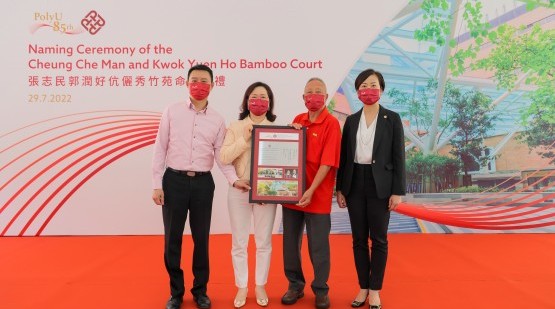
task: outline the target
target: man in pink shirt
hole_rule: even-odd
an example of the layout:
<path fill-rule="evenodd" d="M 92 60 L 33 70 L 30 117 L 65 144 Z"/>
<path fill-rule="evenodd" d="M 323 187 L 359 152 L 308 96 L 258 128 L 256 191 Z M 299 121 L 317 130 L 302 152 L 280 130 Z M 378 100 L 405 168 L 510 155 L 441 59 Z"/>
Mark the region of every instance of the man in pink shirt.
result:
<path fill-rule="evenodd" d="M 181 306 L 185 290 L 183 272 L 180 266 L 183 232 L 188 213 L 194 247 L 192 265 L 194 280 L 191 292 L 198 308 L 210 308 L 211 303 L 206 293 L 209 276 L 209 258 L 208 249 L 212 207 L 215 185 L 210 171 L 213 167 L 214 159 L 227 179 L 234 187 L 246 190 L 250 189 L 248 182 L 239 180 L 232 165 L 223 165 L 219 158 L 226 131 L 225 120 L 208 103 L 208 96 L 213 87 L 213 74 L 211 69 L 204 65 L 196 65 L 189 69 L 186 83 L 190 93 L 190 100 L 172 105 L 166 108 L 162 116 L 158 133 L 154 147 L 153 166 L 153 201 L 162 207 L 165 240 L 164 253 L 164 262 L 170 278 L 171 296 L 166 305 L 166 309 L 176 309 Z"/>

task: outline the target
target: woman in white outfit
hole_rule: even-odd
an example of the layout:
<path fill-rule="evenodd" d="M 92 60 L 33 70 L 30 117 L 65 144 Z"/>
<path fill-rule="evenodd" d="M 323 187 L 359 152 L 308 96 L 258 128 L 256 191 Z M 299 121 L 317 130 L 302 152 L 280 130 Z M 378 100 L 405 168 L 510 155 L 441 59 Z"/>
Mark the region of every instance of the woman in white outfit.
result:
<path fill-rule="evenodd" d="M 249 193 L 230 186 L 228 193 L 228 206 L 232 235 L 232 259 L 235 277 L 235 282 L 238 289 L 234 302 L 236 309 L 245 306 L 248 288 L 248 257 L 247 248 L 249 239 L 252 216 L 254 219 L 254 231 L 256 247 L 256 253 L 255 294 L 257 303 L 261 306 L 268 306 L 268 298 L 265 288 L 270 266 L 272 246 L 271 239 L 276 210 L 276 204 L 263 204 L 249 203 Z M 249 86 L 245 92 L 238 121 L 231 123 L 226 133 L 224 144 L 221 149 L 221 159 L 224 164 L 233 164 L 240 180 L 250 180 L 250 170 L 251 140 L 253 125 L 271 125 L 276 117 L 273 113 L 274 100 L 271 88 L 266 84 L 259 81 Z"/>

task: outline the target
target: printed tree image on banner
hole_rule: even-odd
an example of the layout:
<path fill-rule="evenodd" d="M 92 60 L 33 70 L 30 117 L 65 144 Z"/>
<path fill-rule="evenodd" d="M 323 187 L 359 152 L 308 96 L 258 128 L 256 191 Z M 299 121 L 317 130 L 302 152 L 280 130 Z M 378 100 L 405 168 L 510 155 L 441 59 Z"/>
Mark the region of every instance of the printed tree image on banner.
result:
<path fill-rule="evenodd" d="M 537 1 L 422 0 L 410 2 L 372 41 L 349 72 L 334 96 L 335 106 L 334 113 L 341 121 L 362 107 L 354 88 L 354 79 L 364 69 L 371 68 L 384 74 L 386 86 L 380 104 L 400 114 L 404 125 L 406 158 L 407 196 L 391 217 L 390 232 L 453 233 L 484 233 L 555 232 L 555 51 L 555 0 Z M 344 216 L 338 211 L 333 221 L 336 230 L 348 231 Z"/>

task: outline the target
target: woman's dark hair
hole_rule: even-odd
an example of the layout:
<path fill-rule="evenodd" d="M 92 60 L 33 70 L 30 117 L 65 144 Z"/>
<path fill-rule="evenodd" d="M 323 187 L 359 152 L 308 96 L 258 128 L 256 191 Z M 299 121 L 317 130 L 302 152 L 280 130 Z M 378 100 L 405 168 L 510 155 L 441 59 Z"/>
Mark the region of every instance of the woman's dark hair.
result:
<path fill-rule="evenodd" d="M 375 74 L 378 79 L 381 91 L 383 92 L 385 88 L 385 82 L 382 74 L 379 72 L 372 69 L 369 69 L 362 71 L 357 77 L 355 81 L 355 89 L 358 91 L 361 84 L 369 77 Z"/>
<path fill-rule="evenodd" d="M 266 117 L 267 119 L 272 122 L 276 119 L 276 115 L 273 114 L 274 100 L 274 96 L 272 91 L 270 87 L 266 84 L 262 82 L 255 82 L 248 87 L 245 92 L 242 103 L 239 116 L 239 120 L 242 120 L 249 116 L 248 103 L 250 94 L 254 91 L 255 88 L 260 87 L 264 87 L 268 93 L 269 105 L 268 112 L 267 110 Z"/>

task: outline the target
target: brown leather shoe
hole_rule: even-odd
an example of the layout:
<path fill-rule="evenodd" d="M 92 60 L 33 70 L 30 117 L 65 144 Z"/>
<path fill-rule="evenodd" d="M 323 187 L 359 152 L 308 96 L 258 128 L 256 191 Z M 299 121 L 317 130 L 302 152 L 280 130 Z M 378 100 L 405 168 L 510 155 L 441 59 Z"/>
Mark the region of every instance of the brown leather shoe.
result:
<path fill-rule="evenodd" d="M 316 295 L 315 306 L 319 309 L 326 309 L 330 307 L 330 300 L 328 296 L 329 295 Z"/>
<path fill-rule="evenodd" d="M 301 290 L 302 291 L 292 290 L 288 290 L 283 296 L 281 299 L 281 303 L 287 305 L 291 305 L 297 302 L 297 300 L 303 297 L 304 296 L 304 292 Z"/>

